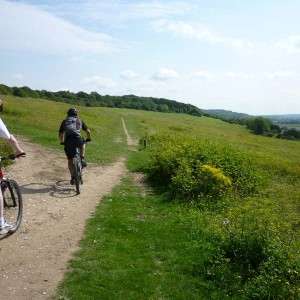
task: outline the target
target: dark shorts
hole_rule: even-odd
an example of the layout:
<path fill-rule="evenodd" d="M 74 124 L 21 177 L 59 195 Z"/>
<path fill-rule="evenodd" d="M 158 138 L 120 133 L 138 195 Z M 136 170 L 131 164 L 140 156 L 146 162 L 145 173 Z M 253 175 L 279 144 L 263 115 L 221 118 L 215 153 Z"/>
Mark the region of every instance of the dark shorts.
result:
<path fill-rule="evenodd" d="M 68 159 L 72 159 L 75 156 L 76 152 L 76 148 L 82 148 L 84 144 L 84 139 L 80 136 L 69 136 L 71 137 L 67 137 L 64 142 L 65 148 L 64 146 L 65 153 Z"/>

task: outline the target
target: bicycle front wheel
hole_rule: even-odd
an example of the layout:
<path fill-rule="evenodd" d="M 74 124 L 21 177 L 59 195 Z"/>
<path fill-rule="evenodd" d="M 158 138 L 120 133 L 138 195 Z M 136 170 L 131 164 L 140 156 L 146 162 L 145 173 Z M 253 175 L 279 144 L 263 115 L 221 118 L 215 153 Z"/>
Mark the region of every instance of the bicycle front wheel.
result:
<path fill-rule="evenodd" d="M 7 223 L 13 225 L 13 228 L 8 232 L 13 233 L 19 228 L 19 227 L 21 223 L 23 210 L 23 202 L 21 193 L 20 188 L 16 181 L 12 180 L 2 180 L 1 183 L 1 188 L 3 196 L 4 203 L 4 217 Z"/>

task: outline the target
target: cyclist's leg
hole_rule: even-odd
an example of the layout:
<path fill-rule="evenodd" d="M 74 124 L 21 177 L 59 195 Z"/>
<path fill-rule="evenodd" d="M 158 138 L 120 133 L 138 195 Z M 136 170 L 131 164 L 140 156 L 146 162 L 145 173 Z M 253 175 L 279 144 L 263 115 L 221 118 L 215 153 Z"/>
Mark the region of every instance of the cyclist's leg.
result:
<path fill-rule="evenodd" d="M 69 143 L 65 143 L 65 148 L 64 146 L 65 153 L 67 157 L 68 163 L 68 169 L 70 173 L 71 178 L 70 183 L 73 184 L 74 184 L 74 178 L 73 173 L 74 175 L 73 162 L 73 157 L 75 156 L 76 152 L 76 145 L 71 141 L 67 142 Z"/>
<path fill-rule="evenodd" d="M 20 187 L 16 181 L 11 179 L 9 180 L 4 180 L 1 187 L 2 192 L 3 196 L 3 202 L 4 226 L 1 227 L 4 228 L 1 232 L 1 234 L 12 233 L 16 231 L 19 227 L 21 223 L 22 218 L 23 206 L 23 202 Z"/>
<path fill-rule="evenodd" d="M 73 159 L 68 159 L 68 168 L 71 176 L 72 176 L 74 171 L 73 168 Z"/>
<path fill-rule="evenodd" d="M 82 165 L 82 167 L 86 167 L 87 166 L 86 162 L 84 158 L 85 158 L 85 148 L 86 150 L 84 140 L 81 136 L 80 147 L 79 146 L 80 150 L 80 153 Z"/>
<path fill-rule="evenodd" d="M 6 230 L 5 232 L 5 227 L 4 210 L 4 202 L 3 195 L 0 187 L 0 235 L 6 234 L 7 232 Z"/>
<path fill-rule="evenodd" d="M 78 138 L 77 136 L 76 145 L 80 150 L 80 155 L 83 156 L 84 156 L 85 151 L 85 147 L 84 138 L 80 136 Z"/>
<path fill-rule="evenodd" d="M 0 235 L 6 234 L 13 226 L 7 223 L 6 222 L 4 215 L 4 200 L 1 188 L 0 189 Z"/>
<path fill-rule="evenodd" d="M 75 174 L 74 174 L 75 172 L 73 163 L 73 159 L 68 159 L 68 167 L 70 174 L 71 178 L 70 180 L 70 184 L 73 185 L 75 184 Z"/>
<path fill-rule="evenodd" d="M 85 145 L 84 143 L 81 149 L 81 156 L 84 157 L 85 155 Z"/>
<path fill-rule="evenodd" d="M 3 201 L 3 195 L 0 187 L 0 227 L 1 225 L 2 220 L 4 220 L 3 207 L 4 206 L 3 203 L 4 199 Z"/>

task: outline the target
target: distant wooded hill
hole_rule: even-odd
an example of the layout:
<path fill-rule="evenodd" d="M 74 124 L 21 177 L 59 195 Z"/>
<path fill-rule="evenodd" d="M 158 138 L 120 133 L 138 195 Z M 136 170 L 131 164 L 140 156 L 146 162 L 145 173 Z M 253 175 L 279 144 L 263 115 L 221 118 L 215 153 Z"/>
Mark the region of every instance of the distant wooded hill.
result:
<path fill-rule="evenodd" d="M 253 116 L 243 113 L 239 113 L 222 109 L 209 109 L 207 110 L 202 110 L 206 113 L 207 113 L 212 116 L 221 117 L 229 119 L 241 119 L 252 118 Z"/>
<path fill-rule="evenodd" d="M 68 91 L 62 91 L 54 92 L 43 90 L 33 90 L 27 86 L 21 87 L 10 87 L 0 83 L 0 95 L 11 95 L 21 97 L 41 98 L 54 101 L 80 105 L 91 107 L 101 107 L 124 108 L 142 110 L 150 111 L 167 112 L 182 113 L 197 116 L 201 116 L 204 114 L 202 110 L 195 106 L 190 104 L 186 104 L 172 100 L 162 98 L 146 97 L 141 97 L 133 95 L 115 96 L 105 95 L 101 95 L 96 92 L 86 93 L 82 91 L 75 93 Z"/>
<path fill-rule="evenodd" d="M 40 98 L 59 102 L 63 102 L 77 105 L 81 105 L 89 107 L 101 107 L 124 108 L 150 111 L 167 112 L 182 113 L 196 116 L 200 116 L 204 115 L 210 117 L 220 119 L 226 122 L 245 125 L 247 119 L 251 119 L 257 117 L 244 113 L 240 113 L 222 109 L 213 109 L 203 110 L 193 105 L 162 98 L 147 97 L 143 97 L 132 95 L 117 96 L 105 95 L 101 95 L 96 92 L 86 93 L 82 91 L 75 93 L 68 91 L 63 91 L 53 92 L 45 90 L 33 90 L 27 86 L 19 87 L 10 87 L 0 83 L 0 95 L 10 95 L 22 97 Z M 300 124 L 300 114 L 288 114 L 284 115 L 267 115 L 261 116 L 279 124 Z"/>
<path fill-rule="evenodd" d="M 203 110 L 204 114 L 208 114 L 209 116 L 224 120 L 225 121 L 233 123 L 238 123 L 243 124 L 245 120 L 255 118 L 258 116 L 255 116 L 243 113 L 239 113 L 231 111 L 220 109 L 210 109 L 208 110 Z M 282 115 L 261 115 L 261 117 L 268 119 L 274 122 L 274 123 L 283 124 L 300 124 L 300 114 L 284 114 Z"/>
<path fill-rule="evenodd" d="M 263 117 L 267 118 L 276 123 L 281 124 L 300 124 L 300 114 L 285 114 L 283 115 L 267 115 L 263 116 Z"/>

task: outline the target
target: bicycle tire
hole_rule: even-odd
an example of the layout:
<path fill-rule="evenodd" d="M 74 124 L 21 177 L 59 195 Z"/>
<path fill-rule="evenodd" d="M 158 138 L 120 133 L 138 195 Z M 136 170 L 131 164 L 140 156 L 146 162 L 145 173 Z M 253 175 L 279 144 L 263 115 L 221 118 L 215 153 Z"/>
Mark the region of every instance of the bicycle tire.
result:
<path fill-rule="evenodd" d="M 9 230 L 10 235 L 11 234 L 17 231 L 17 230 L 20 226 L 22 220 L 23 208 L 23 201 L 21 192 L 20 188 L 18 184 L 15 180 L 9 179 L 5 179 L 1 180 L 1 190 L 3 195 L 4 217 L 6 221 L 7 222 L 12 225 L 13 225 L 13 228 Z"/>
<path fill-rule="evenodd" d="M 74 175 L 76 191 L 77 194 L 80 194 L 80 185 L 81 181 L 80 176 L 80 168 L 78 158 L 76 155 L 73 159 L 73 163 Z"/>

